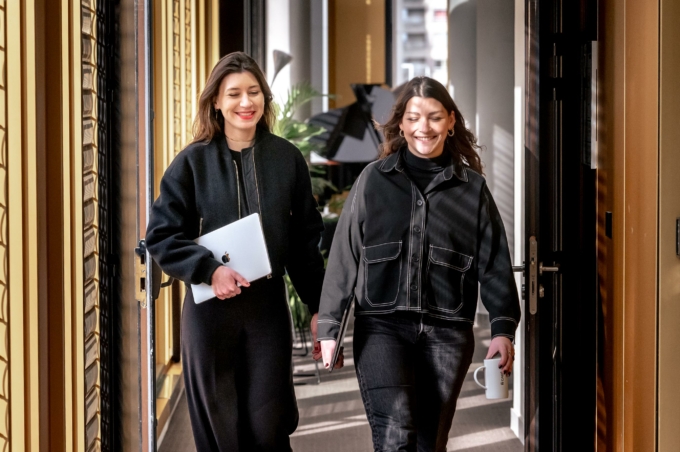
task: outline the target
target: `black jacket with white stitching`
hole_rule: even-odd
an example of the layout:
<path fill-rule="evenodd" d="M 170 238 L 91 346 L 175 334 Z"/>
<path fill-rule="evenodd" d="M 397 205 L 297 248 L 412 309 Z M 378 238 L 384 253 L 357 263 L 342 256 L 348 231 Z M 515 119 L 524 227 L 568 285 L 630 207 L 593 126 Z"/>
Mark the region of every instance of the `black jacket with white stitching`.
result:
<path fill-rule="evenodd" d="M 371 164 L 362 173 L 350 191 L 335 233 L 322 290 L 318 329 L 318 340 L 337 338 L 342 315 L 348 303 L 356 297 L 355 315 L 375 315 L 403 311 L 425 313 L 430 316 L 453 321 L 473 323 L 480 286 L 482 301 L 489 311 L 492 336 L 506 336 L 512 340 L 520 318 L 520 306 L 504 228 L 499 212 L 483 177 L 461 163 L 452 163 L 437 175 L 422 193 L 409 178 L 404 167 L 402 150 Z"/>

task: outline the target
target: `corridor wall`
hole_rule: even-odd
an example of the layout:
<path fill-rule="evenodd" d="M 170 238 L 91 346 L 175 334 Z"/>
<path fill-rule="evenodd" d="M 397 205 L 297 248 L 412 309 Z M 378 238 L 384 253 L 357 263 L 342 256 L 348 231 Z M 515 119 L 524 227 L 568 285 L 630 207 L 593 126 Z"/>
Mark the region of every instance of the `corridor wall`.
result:
<path fill-rule="evenodd" d="M 329 93 L 336 96 L 329 100 L 330 108 L 339 108 L 353 103 L 355 98 L 350 86 L 353 83 L 385 83 L 385 0 L 328 0 L 329 14 Z"/>
<path fill-rule="evenodd" d="M 0 0 L 0 383 L 0 450 L 64 452 L 102 450 L 135 450 L 140 445 L 140 357 L 139 306 L 135 298 L 131 264 L 138 233 L 137 204 L 138 113 L 141 88 L 137 81 L 140 3 L 134 0 L 9 0 Z M 198 92 L 218 56 L 218 0 L 156 0 L 153 9 L 163 15 L 156 26 L 164 40 L 154 46 L 157 73 L 158 175 L 189 139 Z M 112 287 L 101 288 L 101 262 L 106 261 L 123 293 L 114 327 L 103 321 L 117 337 L 104 336 L 101 300 Z M 122 137 L 116 149 L 109 149 L 122 176 L 108 181 L 102 171 L 102 138 L 110 126 Z M 167 300 L 179 297 L 165 296 L 159 323 L 164 348 L 159 355 L 166 365 L 172 352 L 168 346 L 178 334 L 170 328 L 172 310 Z M 115 217 L 121 226 L 115 243 L 123 250 L 101 250 L 101 216 Z M 120 52 L 119 67 L 107 69 L 120 79 L 114 93 L 106 83 L 102 52 Z M 102 212 L 102 184 L 118 185 L 121 199 Z M 115 50 L 104 38 L 104 19 L 118 34 Z M 115 369 L 105 366 L 103 360 L 112 349 L 101 346 L 104 341 L 118 351 Z M 120 116 L 108 117 L 103 106 L 120 109 Z"/>
<path fill-rule="evenodd" d="M 680 218 L 680 181 L 677 174 L 680 167 L 680 128 L 676 127 L 680 120 L 680 54 L 677 49 L 680 38 L 680 3 L 676 1 L 661 0 L 659 12 L 660 21 L 659 84 L 659 179 L 658 259 L 659 273 L 658 304 L 658 343 L 657 442 L 659 451 L 680 450 L 680 432 L 677 427 L 680 420 L 680 393 L 677 389 L 677 377 L 680 373 L 680 362 L 677 358 L 678 351 L 677 346 L 680 342 L 680 258 L 678 247 L 678 222 Z"/>
<path fill-rule="evenodd" d="M 601 451 L 668 451 L 680 448 L 680 432 L 678 428 L 680 396 L 674 384 L 680 368 L 677 358 L 678 328 L 680 317 L 677 300 L 679 295 L 680 261 L 675 254 L 676 218 L 680 216 L 680 205 L 677 194 L 680 187 L 677 176 L 680 154 L 677 149 L 680 93 L 677 80 L 680 58 L 677 53 L 679 9 L 677 2 L 666 0 L 601 0 L 599 4 L 600 32 L 598 139 L 600 150 L 598 165 L 598 268 L 603 318 L 598 376 L 597 433 L 596 450 Z M 611 235 L 607 229 L 607 211 L 612 214 Z"/>
<path fill-rule="evenodd" d="M 0 373 L 3 383 L 0 396 L 0 449 L 16 451 L 48 450 L 57 451 L 87 450 L 96 446 L 98 431 L 97 409 L 88 409 L 87 404 L 97 399 L 97 339 L 96 296 L 86 296 L 86 288 L 96 291 L 96 270 L 92 258 L 96 253 L 96 222 L 92 214 L 96 190 L 96 166 L 93 161 L 92 127 L 96 124 L 96 112 L 91 110 L 91 87 L 87 82 L 91 60 L 92 19 L 96 3 L 86 0 L 81 2 L 33 0 L 20 1 L 0 1 L 0 54 L 3 59 L 0 104 L 0 203 L 2 211 L 0 226 L 0 289 Z"/>

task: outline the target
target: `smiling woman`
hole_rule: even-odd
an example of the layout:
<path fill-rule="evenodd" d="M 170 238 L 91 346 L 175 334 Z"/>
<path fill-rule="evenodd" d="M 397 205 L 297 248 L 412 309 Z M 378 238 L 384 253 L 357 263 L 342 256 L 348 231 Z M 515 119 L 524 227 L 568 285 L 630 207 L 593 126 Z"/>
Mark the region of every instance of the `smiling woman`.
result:
<path fill-rule="evenodd" d="M 312 314 L 317 312 L 325 265 L 318 249 L 323 224 L 314 199 L 307 165 L 300 151 L 289 142 L 270 133 L 274 119 L 271 92 L 261 71 L 253 59 L 241 52 L 235 52 L 222 58 L 212 70 L 200 99 L 192 143 L 176 156 L 161 180 L 160 195 L 152 207 L 146 238 L 148 251 L 167 274 L 188 284 L 204 283 L 211 286 L 215 297 L 200 304 L 195 304 L 191 291 L 187 289 L 182 316 L 182 360 L 188 405 L 196 449 L 200 451 L 232 451 L 247 446 L 249 450 L 290 450 L 289 436 L 297 426 L 298 414 L 291 376 L 292 338 L 283 275 L 287 273 L 302 301 L 307 304 Z M 254 213 L 259 213 L 272 270 L 271 278 L 251 282 L 223 264 L 231 258 L 227 255 L 213 256 L 210 251 L 194 242 L 196 238 Z"/>
<path fill-rule="evenodd" d="M 483 174 L 481 159 L 478 153 L 479 148 L 476 137 L 466 126 L 466 121 L 446 89 L 440 82 L 428 77 L 415 77 L 406 86 L 393 108 L 393 113 L 389 120 L 381 126 L 385 139 L 381 149 L 381 159 L 399 151 L 407 144 L 410 151 L 421 155 L 417 149 L 441 152 L 429 155 L 429 159 L 442 154 L 443 149 L 452 155 L 455 161 L 460 161 L 478 173 Z M 420 137 L 419 143 L 427 145 L 420 147 L 415 145 L 414 135 Z M 431 138 L 432 145 L 428 145 L 427 137 Z M 444 136 L 444 125 L 446 125 L 446 136 Z"/>
<path fill-rule="evenodd" d="M 240 73 L 233 73 L 225 77 L 220 84 L 219 92 L 215 99 L 214 107 L 217 114 L 222 116 L 224 120 L 224 129 L 230 149 L 238 151 L 250 145 L 255 138 L 256 126 L 264 112 L 265 98 L 259 83 L 255 76 L 250 72 L 245 71 Z"/>
<path fill-rule="evenodd" d="M 258 127 L 270 132 L 275 121 L 275 114 L 272 102 L 273 96 L 262 72 L 255 62 L 243 52 L 235 52 L 224 57 L 219 61 L 211 73 L 199 100 L 198 112 L 194 125 L 192 143 L 202 142 L 207 143 L 218 133 L 223 133 L 235 140 L 244 141 L 252 141 Z"/>
<path fill-rule="evenodd" d="M 390 118 L 383 127 L 386 142 L 382 146 L 382 159 L 366 167 L 350 191 L 351 208 L 343 209 L 335 234 L 322 293 L 318 321 L 323 360 L 327 368 L 335 349 L 342 315 L 352 299 L 355 304 L 354 357 L 359 386 L 370 426 L 375 450 L 447 451 L 447 438 L 454 416 L 457 401 L 474 352 L 473 322 L 479 294 L 489 312 L 492 337 L 486 358 L 501 354 L 498 372 L 509 374 L 513 369 L 514 351 L 512 342 L 520 317 L 520 307 L 504 228 L 498 210 L 482 175 L 475 137 L 465 126 L 464 120 L 447 91 L 438 81 L 419 76 L 408 83 L 397 100 Z"/>
<path fill-rule="evenodd" d="M 401 135 L 407 142 L 409 151 L 418 157 L 429 158 L 435 158 L 443 154 L 446 135 L 454 136 L 455 115 L 452 110 L 449 114 L 440 101 L 433 98 L 411 97 L 406 106 L 406 111 L 399 126 Z"/>

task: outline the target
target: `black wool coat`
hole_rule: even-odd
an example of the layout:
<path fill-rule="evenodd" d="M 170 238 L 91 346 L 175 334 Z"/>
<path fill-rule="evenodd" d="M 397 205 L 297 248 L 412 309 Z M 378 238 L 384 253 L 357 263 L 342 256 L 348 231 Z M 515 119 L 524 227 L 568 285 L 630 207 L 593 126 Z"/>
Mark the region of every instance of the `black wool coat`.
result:
<path fill-rule="evenodd" d="M 223 134 L 206 143 L 192 143 L 175 157 L 161 180 L 160 193 L 153 205 L 146 235 L 147 249 L 165 273 L 188 284 L 211 283 L 212 274 L 222 264 L 214 259 L 211 252 L 193 241 L 197 237 L 239 220 L 239 202 L 247 201 L 249 213 L 260 213 L 274 278 L 282 276 L 287 271 L 295 288 L 312 313 L 317 313 L 324 272 L 324 262 L 318 248 L 323 222 L 312 194 L 311 183 L 307 165 L 300 151 L 291 143 L 264 130 L 259 129 L 254 146 L 242 150 L 243 180 L 245 193 L 238 189 L 237 170 Z M 193 302 L 191 291 L 187 289 L 187 300 Z"/>

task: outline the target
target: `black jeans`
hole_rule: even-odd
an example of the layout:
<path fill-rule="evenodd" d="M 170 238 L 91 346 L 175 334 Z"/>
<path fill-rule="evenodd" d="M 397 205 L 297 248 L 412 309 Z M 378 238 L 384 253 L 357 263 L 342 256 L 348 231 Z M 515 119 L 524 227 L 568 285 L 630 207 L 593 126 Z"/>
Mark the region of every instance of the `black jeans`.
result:
<path fill-rule="evenodd" d="M 446 451 L 447 439 L 455 411 L 457 400 L 474 352 L 474 337 L 471 324 L 435 319 L 423 314 L 405 312 L 387 315 L 357 316 L 354 333 L 354 359 L 362 397 L 371 429 L 374 451 L 437 451 Z"/>

